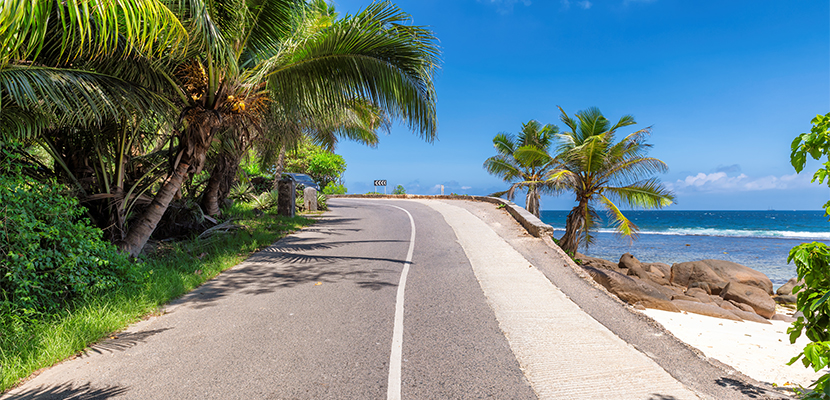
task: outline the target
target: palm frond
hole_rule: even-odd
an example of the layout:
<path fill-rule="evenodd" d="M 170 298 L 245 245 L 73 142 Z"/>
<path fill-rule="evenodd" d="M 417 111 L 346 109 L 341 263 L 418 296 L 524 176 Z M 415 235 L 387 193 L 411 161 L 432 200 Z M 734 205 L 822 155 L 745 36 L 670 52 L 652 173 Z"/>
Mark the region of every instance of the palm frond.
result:
<path fill-rule="evenodd" d="M 612 224 L 617 232 L 621 235 L 636 239 L 639 228 L 623 214 L 619 208 L 605 196 L 600 196 L 600 200 L 606 208 L 611 219 Z"/>
<path fill-rule="evenodd" d="M 484 163 L 484 168 L 491 174 L 499 177 L 508 182 L 518 179 L 522 179 L 524 174 L 521 168 L 514 164 L 513 160 L 506 156 L 498 155 L 486 159 Z"/>
<path fill-rule="evenodd" d="M 629 185 L 617 187 L 611 186 L 605 188 L 605 192 L 619 198 L 621 202 L 632 207 L 655 208 L 661 208 L 673 204 L 675 197 L 673 193 L 662 185 L 657 178 L 652 178 L 633 183 Z"/>
<path fill-rule="evenodd" d="M 10 61 L 36 58 L 45 40 L 58 40 L 64 60 L 106 57 L 115 49 L 119 37 L 123 37 L 129 44 L 131 48 L 144 53 L 157 55 L 175 48 L 188 37 L 177 16 L 160 0 L 135 0 L 129 1 L 103 0 L 78 0 L 63 2 L 48 0 L 37 1 L 5 0 L 1 12 L 3 23 L 0 27 L 0 68 L 5 67 Z M 50 24 L 54 27 L 56 23 L 61 28 L 58 32 L 50 30 Z"/>

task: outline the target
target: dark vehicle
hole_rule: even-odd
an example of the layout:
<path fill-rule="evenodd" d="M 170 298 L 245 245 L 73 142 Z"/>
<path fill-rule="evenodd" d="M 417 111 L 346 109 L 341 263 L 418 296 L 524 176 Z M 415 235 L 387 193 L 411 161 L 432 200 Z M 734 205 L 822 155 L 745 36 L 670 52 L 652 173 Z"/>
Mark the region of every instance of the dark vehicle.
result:
<path fill-rule="evenodd" d="M 319 192 L 320 190 L 319 186 L 309 175 L 300 173 L 284 173 L 282 177 L 288 177 L 294 181 L 296 186 L 302 185 L 305 187 L 311 187 L 315 189 Z"/>

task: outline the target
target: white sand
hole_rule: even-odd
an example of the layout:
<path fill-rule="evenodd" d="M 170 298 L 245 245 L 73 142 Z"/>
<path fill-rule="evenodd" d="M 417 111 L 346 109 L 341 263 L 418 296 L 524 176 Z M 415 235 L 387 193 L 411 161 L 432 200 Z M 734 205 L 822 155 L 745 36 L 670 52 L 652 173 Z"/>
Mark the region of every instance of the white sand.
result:
<path fill-rule="evenodd" d="M 706 355 L 732 367 L 746 375 L 759 381 L 789 387 L 798 385 L 806 387 L 823 374 L 804 367 L 800 360 L 791 366 L 785 365 L 791 358 L 800 353 L 809 340 L 802 335 L 794 344 L 790 344 L 787 329 L 792 324 L 781 321 L 770 321 L 772 325 L 744 321 L 740 322 L 688 313 L 676 313 L 660 310 L 648 309 L 642 312 L 661 324 L 680 340 L 700 350 Z"/>

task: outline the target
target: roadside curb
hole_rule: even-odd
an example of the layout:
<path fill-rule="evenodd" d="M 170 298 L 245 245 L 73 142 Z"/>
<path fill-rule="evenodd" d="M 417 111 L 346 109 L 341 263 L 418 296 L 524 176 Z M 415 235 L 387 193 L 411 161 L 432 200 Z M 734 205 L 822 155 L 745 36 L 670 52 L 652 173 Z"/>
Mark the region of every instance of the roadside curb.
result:
<path fill-rule="evenodd" d="M 452 200 L 468 200 L 492 203 L 493 204 L 503 204 L 505 209 L 533 236 L 541 238 L 550 238 L 553 234 L 553 227 L 545 223 L 522 207 L 510 201 L 501 198 L 485 196 L 452 195 L 369 195 L 359 194 L 361 195 L 328 195 L 327 198 L 366 198 L 370 199 L 374 198 L 397 199 L 429 199 Z"/>

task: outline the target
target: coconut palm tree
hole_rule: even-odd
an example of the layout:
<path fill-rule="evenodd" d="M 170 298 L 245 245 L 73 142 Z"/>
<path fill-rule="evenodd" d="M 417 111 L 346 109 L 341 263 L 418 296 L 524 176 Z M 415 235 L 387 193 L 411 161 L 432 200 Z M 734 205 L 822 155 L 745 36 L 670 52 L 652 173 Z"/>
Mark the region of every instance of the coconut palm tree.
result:
<path fill-rule="evenodd" d="M 539 202 L 541 193 L 550 191 L 553 184 L 546 182 L 545 176 L 559 164 L 549 153 L 555 135 L 559 128 L 551 124 L 543 125 L 534 119 L 527 123 L 523 124 L 521 131 L 517 137 L 507 133 L 500 133 L 494 137 L 493 143 L 499 155 L 488 158 L 484 163 L 484 167 L 489 173 L 500 177 L 506 182 L 511 183 L 510 188 L 506 191 L 493 194 L 497 196 L 507 195 L 508 200 L 514 199 L 516 189 L 527 189 L 525 208 L 538 217 L 540 216 Z"/>
<path fill-rule="evenodd" d="M 556 157 L 561 161 L 561 165 L 549 173 L 546 181 L 554 186 L 556 191 L 569 191 L 573 193 L 577 204 L 569 213 L 566 224 L 566 231 L 559 243 L 563 250 L 574 254 L 581 244 L 588 245 L 594 241 L 591 232 L 598 217 L 596 210 L 597 204 L 605 209 L 619 234 L 635 237 L 638 227 L 627 218 L 612 200 L 629 207 L 660 208 L 673 204 L 674 196 L 653 174 L 667 171 L 666 164 L 658 159 L 645 156 L 651 145 L 645 142 L 651 131 L 650 127 L 636 131 L 615 142 L 615 137 L 618 129 L 636 124 L 632 115 L 625 115 L 614 125 L 596 108 L 590 108 L 576 113 L 573 119 L 560 107 L 561 121 L 570 131 L 558 134 L 559 144 Z"/>
<path fill-rule="evenodd" d="M 211 1 L 210 5 L 194 0 L 173 9 L 188 27 L 191 37 L 187 57 L 180 63 L 175 75 L 177 100 L 182 104 L 181 127 L 177 135 L 177 150 L 171 174 L 164 182 L 147 211 L 133 223 L 120 248 L 134 255 L 141 250 L 172 199 L 187 178 L 201 171 L 207 153 L 216 134 L 223 131 L 248 133 L 260 130 L 275 107 L 289 116 L 288 121 L 315 119 L 321 109 L 334 105 L 342 107 L 358 99 L 364 99 L 395 119 L 400 119 L 425 138 L 433 138 L 436 130 L 435 95 L 432 80 L 439 53 L 434 35 L 427 29 L 409 24 L 409 16 L 389 2 L 375 3 L 356 15 L 343 18 L 322 29 L 309 29 L 303 18 L 307 10 L 305 2 L 294 0 L 266 0 L 255 3 L 226 0 Z"/>

